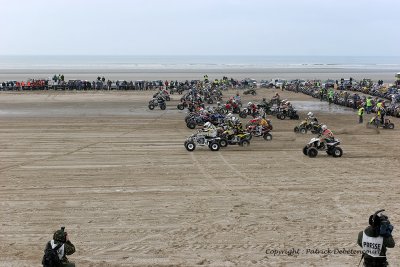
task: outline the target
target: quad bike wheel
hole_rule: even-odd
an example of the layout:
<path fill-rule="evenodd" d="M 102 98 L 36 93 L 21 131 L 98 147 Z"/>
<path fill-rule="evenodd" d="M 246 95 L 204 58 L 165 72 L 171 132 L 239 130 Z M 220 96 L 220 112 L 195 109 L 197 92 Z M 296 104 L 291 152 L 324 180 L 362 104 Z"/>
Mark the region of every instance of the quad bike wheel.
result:
<path fill-rule="evenodd" d="M 318 154 L 318 150 L 314 147 L 310 147 L 307 151 L 307 155 L 311 158 L 315 158 Z"/>
<path fill-rule="evenodd" d="M 209 146 L 210 150 L 213 151 L 218 151 L 220 148 L 220 144 L 217 142 L 212 142 Z"/>
<path fill-rule="evenodd" d="M 299 127 L 297 126 L 294 127 L 294 132 L 297 133 L 299 132 Z"/>
<path fill-rule="evenodd" d="M 170 96 L 166 96 L 165 99 L 166 101 L 170 101 L 171 100 Z"/>
<path fill-rule="evenodd" d="M 299 127 L 299 132 L 302 134 L 306 134 L 307 133 L 307 129 L 303 127 L 301 127 L 300 129 Z"/>
<path fill-rule="evenodd" d="M 222 140 L 221 138 L 219 142 L 220 146 L 221 147 L 227 147 L 228 145 L 228 141 L 224 138 L 222 138 Z"/>
<path fill-rule="evenodd" d="M 332 156 L 335 157 L 341 157 L 343 154 L 343 152 L 341 148 L 339 147 L 335 147 L 332 151 Z"/>
<path fill-rule="evenodd" d="M 284 120 L 286 117 L 286 115 L 281 113 L 278 113 L 277 116 L 278 119 Z"/>
<path fill-rule="evenodd" d="M 178 104 L 177 106 L 178 110 L 183 110 L 184 108 L 183 104 Z"/>
<path fill-rule="evenodd" d="M 194 142 L 185 142 L 185 147 L 187 151 L 191 152 L 195 150 L 196 146 Z"/>
<path fill-rule="evenodd" d="M 393 123 L 389 123 L 387 126 L 388 129 L 394 129 L 394 124 Z"/>
<path fill-rule="evenodd" d="M 209 98 L 207 101 L 208 104 L 213 104 L 213 99 Z"/>
<path fill-rule="evenodd" d="M 305 146 L 302 151 L 303 151 L 303 154 L 307 156 L 308 154 L 307 155 L 308 148 L 309 147 Z"/>
<path fill-rule="evenodd" d="M 166 106 L 167 105 L 164 104 L 160 105 L 160 109 L 163 110 L 167 109 L 166 108 Z"/>
<path fill-rule="evenodd" d="M 241 140 L 239 143 L 239 146 L 246 147 L 248 147 L 250 145 L 250 141 L 246 139 L 243 139 L 245 140 Z"/>
<path fill-rule="evenodd" d="M 196 123 L 190 121 L 190 122 L 187 123 L 187 127 L 191 129 L 195 129 L 196 125 Z"/>
<path fill-rule="evenodd" d="M 269 141 L 273 140 L 272 139 L 272 135 L 268 133 L 267 133 L 263 135 L 264 140 Z"/>
<path fill-rule="evenodd" d="M 152 110 L 156 107 L 152 104 L 149 104 L 148 107 L 151 111 Z"/>

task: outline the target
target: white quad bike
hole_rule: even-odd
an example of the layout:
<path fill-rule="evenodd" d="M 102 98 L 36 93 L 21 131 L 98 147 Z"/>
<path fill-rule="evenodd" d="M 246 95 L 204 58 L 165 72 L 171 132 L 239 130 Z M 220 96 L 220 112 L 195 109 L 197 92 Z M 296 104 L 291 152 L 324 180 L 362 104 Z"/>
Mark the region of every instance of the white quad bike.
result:
<path fill-rule="evenodd" d="M 222 138 L 217 137 L 211 138 L 207 137 L 202 134 L 202 131 L 197 131 L 199 132 L 193 134 L 186 139 L 184 143 L 184 145 L 187 151 L 191 152 L 195 150 L 197 145 L 198 146 L 206 146 L 212 151 L 218 151 L 220 148 L 220 139 Z"/>
<path fill-rule="evenodd" d="M 341 157 L 343 154 L 343 150 L 337 145 L 340 145 L 340 141 L 338 139 L 334 139 L 328 142 L 321 142 L 320 139 L 320 135 L 319 137 L 315 137 L 311 139 L 309 143 L 303 148 L 303 154 L 312 158 L 316 157 L 318 155 L 318 151 L 326 151 L 327 154 L 334 157 Z"/>

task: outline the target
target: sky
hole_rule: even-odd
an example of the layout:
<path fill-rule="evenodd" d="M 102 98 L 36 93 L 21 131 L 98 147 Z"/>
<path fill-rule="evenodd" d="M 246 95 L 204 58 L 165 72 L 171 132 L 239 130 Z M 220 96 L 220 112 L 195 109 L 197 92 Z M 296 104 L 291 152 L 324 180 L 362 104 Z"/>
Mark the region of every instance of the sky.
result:
<path fill-rule="evenodd" d="M 0 55 L 258 55 L 281 56 L 289 55 L 354 56 L 400 56 L 400 36 L 399 32 L 400 20 L 400 0 L 394 0 L 0 0 Z"/>

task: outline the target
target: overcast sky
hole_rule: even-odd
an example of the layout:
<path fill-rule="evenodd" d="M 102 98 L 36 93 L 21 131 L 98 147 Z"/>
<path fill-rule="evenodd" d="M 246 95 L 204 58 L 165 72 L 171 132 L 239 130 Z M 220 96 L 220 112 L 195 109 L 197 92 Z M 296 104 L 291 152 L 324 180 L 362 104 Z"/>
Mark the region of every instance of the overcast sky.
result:
<path fill-rule="evenodd" d="M 293 55 L 400 56 L 400 0 L 395 0 L 0 0 L 0 55 L 29 54 L 76 54 L 99 55 Z"/>

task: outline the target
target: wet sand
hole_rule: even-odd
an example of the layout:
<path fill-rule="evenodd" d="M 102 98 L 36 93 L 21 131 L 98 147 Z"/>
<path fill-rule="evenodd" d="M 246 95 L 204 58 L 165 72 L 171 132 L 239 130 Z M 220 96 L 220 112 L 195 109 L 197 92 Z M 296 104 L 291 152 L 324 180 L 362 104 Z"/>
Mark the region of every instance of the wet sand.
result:
<path fill-rule="evenodd" d="M 145 107 L 153 92 L 78 92 L 56 92 L 22 93 L 9 92 L 0 94 L 0 266 L 39 266 L 45 244 L 52 236 L 53 231 L 64 225 L 77 249 L 76 253 L 68 258 L 81 266 L 313 266 L 356 266 L 361 258 L 359 254 L 340 254 L 333 249 L 359 250 L 356 241 L 358 232 L 367 226 L 369 214 L 384 207 L 395 227 L 394 236 L 399 223 L 400 213 L 398 209 L 400 180 L 398 171 L 400 150 L 399 119 L 393 119 L 396 126 L 395 130 L 374 130 L 357 124 L 358 117 L 351 110 L 332 106 L 301 94 L 282 92 L 282 97 L 289 99 L 298 107 L 302 118 L 310 109 L 328 125 L 342 142 L 344 157 L 335 159 L 323 154 L 314 159 L 303 156 L 301 149 L 313 135 L 294 135 L 293 128 L 299 121 L 273 119 L 273 140 L 269 142 L 255 138 L 247 149 L 232 145 L 215 153 L 200 147 L 190 154 L 183 146 L 184 138 L 194 132 L 185 127 L 183 119 L 185 113 L 176 109 L 179 97 L 174 94 L 165 111 L 158 110 L 150 111 Z M 300 248 L 299 255 L 290 256 L 266 254 L 266 250 Z M 246 95 L 244 102 L 270 98 L 276 90 L 262 89 L 256 97 Z M 388 258 L 392 266 L 399 266 L 399 249 L 388 249 Z M 307 249 L 332 250 L 329 254 L 307 252 Z"/>

